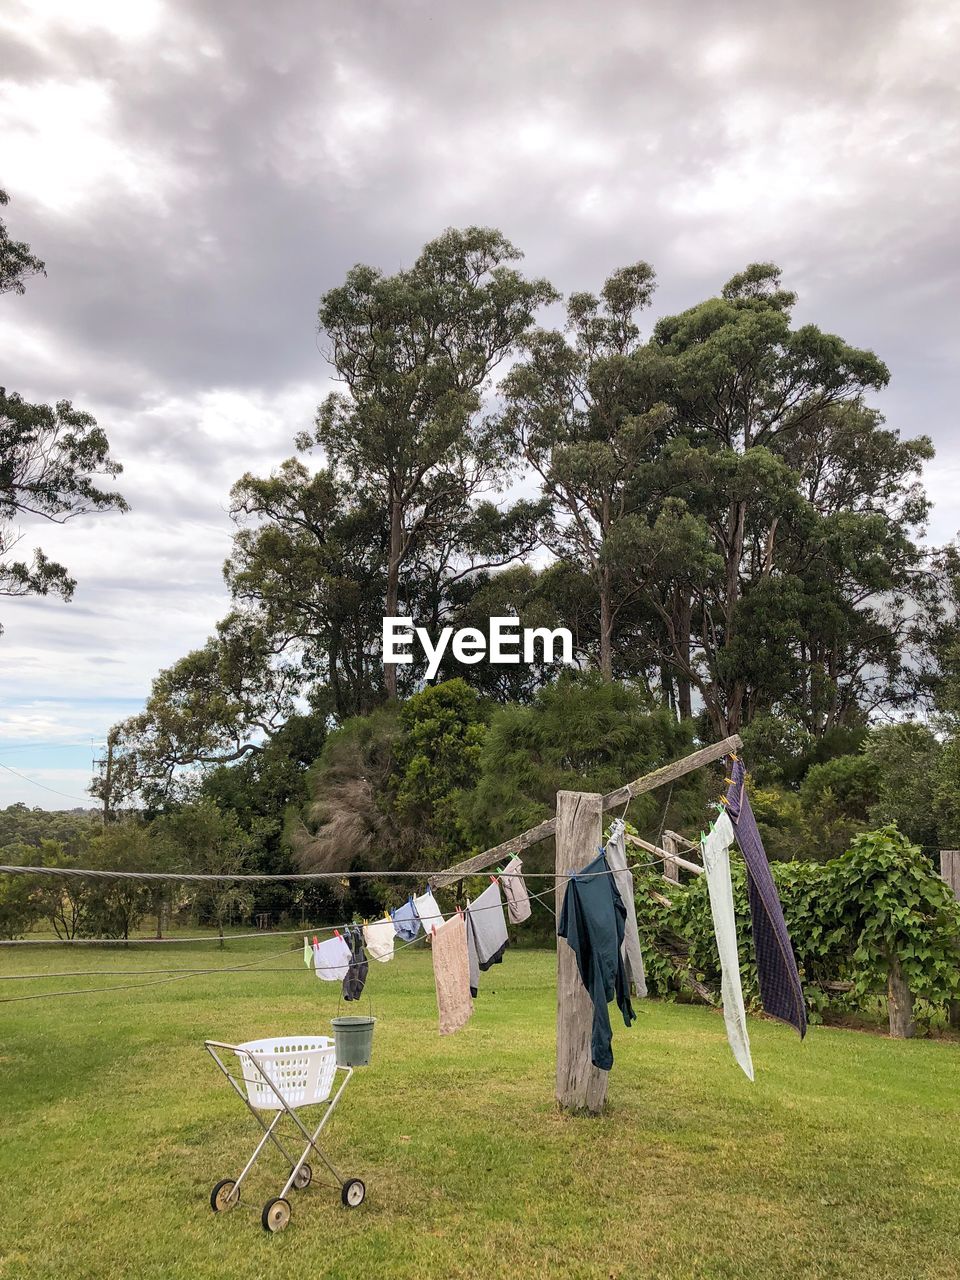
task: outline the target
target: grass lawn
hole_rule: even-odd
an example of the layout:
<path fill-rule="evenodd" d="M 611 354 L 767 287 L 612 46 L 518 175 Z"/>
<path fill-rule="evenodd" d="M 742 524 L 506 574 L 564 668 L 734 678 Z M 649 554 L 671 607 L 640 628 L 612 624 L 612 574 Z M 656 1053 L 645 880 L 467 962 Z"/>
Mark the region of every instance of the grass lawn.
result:
<path fill-rule="evenodd" d="M 409 948 L 387 966 L 370 964 L 377 1025 L 374 1065 L 356 1073 L 324 1136 L 332 1162 L 367 1182 L 367 1202 L 349 1212 L 329 1185 L 291 1193 L 293 1216 L 287 1231 L 271 1237 L 260 1228 L 259 1208 L 285 1181 L 276 1154 L 266 1155 L 245 1184 L 242 1206 L 218 1216 L 207 1207 L 211 1184 L 241 1171 L 258 1130 L 202 1048 L 205 1036 L 237 1041 L 280 1032 L 327 1033 L 337 1005 L 336 986 L 317 983 L 295 952 L 269 962 L 290 972 L 227 974 L 122 992 L 0 1006 L 0 1278 L 101 1278 L 408 1277 L 711 1277 L 960 1278 L 960 1044 L 940 1041 L 897 1042 L 851 1031 L 813 1028 L 802 1045 L 790 1029 L 760 1020 L 750 1022 L 757 1081 L 752 1087 L 731 1061 L 720 1015 L 708 1010 L 642 1001 L 634 1028 L 616 1027 L 609 1113 L 600 1119 L 561 1117 L 554 1108 L 554 955 L 516 951 L 488 976 L 472 1022 L 454 1037 L 439 1038 L 429 955 Z M 3 949 L 0 972 L 237 964 L 280 949 L 274 941 L 120 951 Z M 0 996 L 89 985 L 84 978 L 3 983 Z"/>

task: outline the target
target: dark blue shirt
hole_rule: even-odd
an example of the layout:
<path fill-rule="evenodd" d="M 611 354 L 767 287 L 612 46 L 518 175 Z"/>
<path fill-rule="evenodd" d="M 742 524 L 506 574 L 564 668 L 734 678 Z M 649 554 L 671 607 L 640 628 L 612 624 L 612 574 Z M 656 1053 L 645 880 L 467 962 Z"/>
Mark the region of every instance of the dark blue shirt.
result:
<path fill-rule="evenodd" d="M 629 1026 L 636 1016 L 631 1004 L 621 950 L 625 931 L 626 910 L 603 853 L 568 880 L 558 925 L 558 936 L 566 940 L 574 952 L 580 976 L 594 1006 L 591 1049 L 593 1066 L 607 1071 L 613 1066 L 612 1032 L 608 1008 L 609 1001 L 615 997 L 623 1016 L 625 1025 Z"/>

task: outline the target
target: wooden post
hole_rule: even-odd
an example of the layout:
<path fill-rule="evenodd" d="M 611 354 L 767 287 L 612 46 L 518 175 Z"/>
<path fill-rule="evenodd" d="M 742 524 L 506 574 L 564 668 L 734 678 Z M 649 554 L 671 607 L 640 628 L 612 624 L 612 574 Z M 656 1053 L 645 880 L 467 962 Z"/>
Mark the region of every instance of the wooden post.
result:
<path fill-rule="evenodd" d="M 557 1053 L 556 1098 L 561 1107 L 600 1113 L 605 1103 L 608 1073 L 594 1067 L 591 1060 L 593 1005 L 580 977 L 573 951 L 564 939 L 557 940 Z M 561 790 L 557 796 L 556 839 L 556 908 L 559 918 L 568 876 L 591 861 L 602 841 L 602 795 Z"/>
<path fill-rule="evenodd" d="M 669 880 L 679 883 L 679 865 L 674 859 L 679 855 L 679 851 L 676 839 L 673 833 L 664 831 L 661 838 L 664 851 L 672 857 L 669 859 L 665 859 L 663 865 L 663 875 Z"/>
<path fill-rule="evenodd" d="M 960 850 L 941 850 L 940 855 L 941 878 L 951 889 L 955 897 L 960 901 Z M 949 1023 L 950 1027 L 955 1030 L 960 1030 L 960 1000 L 951 1000 L 948 1007 Z"/>

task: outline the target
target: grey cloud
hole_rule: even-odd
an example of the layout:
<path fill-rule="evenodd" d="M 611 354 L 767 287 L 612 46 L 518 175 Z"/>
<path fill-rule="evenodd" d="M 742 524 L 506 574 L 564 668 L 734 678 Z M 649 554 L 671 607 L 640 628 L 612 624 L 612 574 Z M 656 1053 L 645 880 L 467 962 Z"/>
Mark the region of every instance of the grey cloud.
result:
<path fill-rule="evenodd" d="M 97 137 L 115 157 L 81 199 L 52 210 L 13 172 L 0 174 L 13 199 L 4 216 L 47 262 L 49 276 L 0 308 L 0 322 L 29 332 L 24 368 L 0 368 L 0 382 L 46 400 L 66 396 L 98 413 L 124 463 L 132 513 L 120 522 L 75 524 L 61 554 L 82 579 L 76 605 L 7 608 L 5 640 L 65 649 L 71 641 L 91 656 L 118 643 L 109 631 L 136 598 L 139 624 L 150 629 L 150 601 L 165 618 L 157 644 L 129 653 L 126 680 L 145 689 L 160 650 L 167 663 L 204 637 L 227 606 L 219 569 L 231 527 L 226 512 L 230 483 L 246 470 L 266 471 L 292 452 L 292 437 L 329 384 L 314 325 L 319 296 L 360 259 L 394 271 L 446 224 L 497 224 L 525 251 L 527 271 L 548 275 L 560 289 L 593 288 L 617 265 L 644 256 L 659 272 L 657 315 L 693 304 L 750 260 L 774 258 L 800 296 L 799 315 L 878 351 L 894 374 L 879 406 L 905 434 L 932 433 L 945 469 L 960 463 L 953 422 L 958 259 L 953 228 L 958 194 L 957 17 L 940 0 L 857 0 L 774 6 L 759 0 L 489 4 L 281 2 L 176 0 L 145 39 L 130 42 L 90 28 L 49 27 L 40 46 L 10 34 L 0 37 L 0 67 L 15 88 L 52 82 L 95 86 L 107 103 Z M 225 434 L 203 426 L 202 400 L 216 392 L 231 392 L 273 418 Z M 960 523 L 960 500 L 936 513 L 935 536 L 949 537 Z M 195 561 L 187 581 L 177 579 L 187 528 Z M 152 584 L 140 560 L 149 548 Z M 185 623 L 168 624 L 178 606 Z"/>

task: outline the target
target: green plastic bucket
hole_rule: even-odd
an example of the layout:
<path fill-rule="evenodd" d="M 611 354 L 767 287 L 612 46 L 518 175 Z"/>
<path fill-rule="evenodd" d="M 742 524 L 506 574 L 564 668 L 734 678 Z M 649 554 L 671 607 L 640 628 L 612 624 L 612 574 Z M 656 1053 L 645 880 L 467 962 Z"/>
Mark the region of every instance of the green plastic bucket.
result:
<path fill-rule="evenodd" d="M 376 1018 L 372 1016 L 340 1016 L 332 1019 L 334 1035 L 337 1065 L 343 1067 L 367 1066 L 371 1061 L 374 1029 Z"/>

